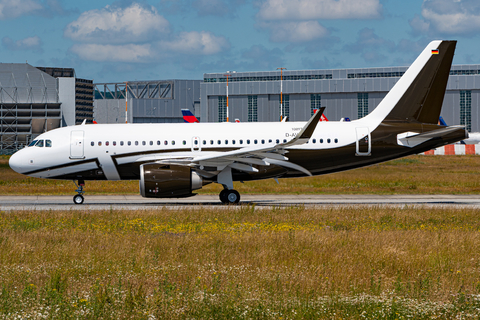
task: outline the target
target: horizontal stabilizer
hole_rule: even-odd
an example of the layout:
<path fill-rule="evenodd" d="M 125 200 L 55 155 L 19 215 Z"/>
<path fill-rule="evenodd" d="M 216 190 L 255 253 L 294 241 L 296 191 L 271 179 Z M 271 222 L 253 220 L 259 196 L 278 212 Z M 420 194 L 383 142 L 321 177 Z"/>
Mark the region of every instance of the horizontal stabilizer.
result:
<path fill-rule="evenodd" d="M 454 132 L 460 129 L 464 130 L 464 126 L 451 126 L 431 131 L 424 133 L 408 132 L 402 133 L 397 135 L 397 141 L 398 145 L 401 145 L 407 147 L 414 147 L 434 138 L 440 138 L 446 135 Z"/>

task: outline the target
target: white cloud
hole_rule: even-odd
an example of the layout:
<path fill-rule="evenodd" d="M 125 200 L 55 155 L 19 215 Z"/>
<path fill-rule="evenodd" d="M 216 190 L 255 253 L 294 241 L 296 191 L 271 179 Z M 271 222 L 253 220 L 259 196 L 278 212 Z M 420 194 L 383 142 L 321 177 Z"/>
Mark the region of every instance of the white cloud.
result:
<path fill-rule="evenodd" d="M 322 26 L 316 21 L 301 21 L 303 22 L 269 23 L 262 25 L 266 27 L 270 30 L 270 40 L 274 42 L 293 42 L 297 43 L 302 42 L 306 42 L 325 37 L 329 34 L 328 30 Z"/>
<path fill-rule="evenodd" d="M 480 32 L 480 2 L 476 0 L 425 0 L 422 9 L 422 15 L 425 20 L 422 22 L 420 18 L 415 19 L 410 22 L 411 27 L 416 31 L 425 33 L 427 30 L 432 33 L 451 34 L 470 34 Z"/>
<path fill-rule="evenodd" d="M 69 50 L 84 60 L 95 61 L 99 62 L 103 61 L 120 62 L 151 62 L 153 55 L 150 44 L 137 45 L 137 44 L 116 45 L 86 44 L 75 44 Z"/>
<path fill-rule="evenodd" d="M 32 0 L 0 0 L 0 20 L 11 19 L 24 15 L 32 14 L 37 12 L 43 9 L 43 7 L 38 1 Z"/>
<path fill-rule="evenodd" d="M 258 17 L 264 20 L 302 20 L 325 19 L 372 19 L 381 18 L 382 6 L 378 0 L 267 0 L 261 6 Z"/>
<path fill-rule="evenodd" d="M 65 28 L 64 33 L 65 36 L 75 41 L 91 43 L 139 43 L 149 41 L 169 32 L 169 22 L 162 16 L 157 11 L 154 7 L 144 7 L 137 3 L 134 3 L 126 8 L 120 8 L 108 6 L 102 9 L 91 10 L 82 13 L 78 19 L 72 22 Z"/>
<path fill-rule="evenodd" d="M 161 48 L 169 51 L 190 54 L 197 54 L 208 55 L 215 54 L 225 49 L 229 48 L 229 44 L 227 40 L 223 37 L 218 37 L 214 35 L 209 32 L 202 31 L 202 32 L 193 31 L 191 32 L 184 32 L 180 33 L 177 39 L 170 41 L 164 41 L 160 43 Z"/>
<path fill-rule="evenodd" d="M 171 33 L 168 21 L 158 13 L 154 7 L 146 7 L 137 3 L 133 3 L 129 7 L 121 8 L 108 6 L 102 9 L 92 10 L 82 13 L 78 19 L 67 26 L 64 31 L 64 36 L 69 38 L 76 42 L 69 50 L 84 60 L 95 61 L 128 62 L 152 62 L 175 54 L 200 55 L 212 55 L 229 48 L 229 42 L 222 36 L 216 36 L 209 32 L 203 31 L 182 32 L 178 34 Z"/>
<path fill-rule="evenodd" d="M 15 41 L 7 36 L 2 39 L 2 45 L 6 48 L 10 50 L 23 50 L 42 51 L 42 46 L 43 44 L 41 40 L 38 36 L 30 37 L 29 37 Z"/>

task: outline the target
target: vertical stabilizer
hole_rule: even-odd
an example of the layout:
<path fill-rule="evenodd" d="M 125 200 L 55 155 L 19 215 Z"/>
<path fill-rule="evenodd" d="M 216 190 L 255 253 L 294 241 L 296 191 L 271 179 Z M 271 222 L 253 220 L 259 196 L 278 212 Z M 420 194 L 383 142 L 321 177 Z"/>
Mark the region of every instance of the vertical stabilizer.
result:
<path fill-rule="evenodd" d="M 412 122 L 437 124 L 439 119 L 447 83 L 456 45 L 456 41 L 432 41 L 424 50 L 372 113 L 363 119 L 370 122 L 374 122 L 378 125 L 381 121 Z"/>

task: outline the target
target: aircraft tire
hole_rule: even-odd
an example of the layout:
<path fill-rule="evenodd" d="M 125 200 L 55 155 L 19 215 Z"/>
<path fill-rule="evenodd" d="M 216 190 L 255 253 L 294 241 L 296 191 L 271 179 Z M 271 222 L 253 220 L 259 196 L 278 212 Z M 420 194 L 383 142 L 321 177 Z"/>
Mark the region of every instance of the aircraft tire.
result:
<path fill-rule="evenodd" d="M 224 189 L 220 192 L 219 197 L 220 201 L 225 204 L 228 203 L 227 195 L 228 189 Z"/>
<path fill-rule="evenodd" d="M 82 195 L 78 194 L 73 197 L 73 202 L 76 204 L 83 204 L 84 200 L 84 197 Z"/>
<path fill-rule="evenodd" d="M 238 204 L 240 200 L 240 194 L 235 190 L 230 190 L 224 189 L 220 194 L 220 200 L 225 204 Z"/>

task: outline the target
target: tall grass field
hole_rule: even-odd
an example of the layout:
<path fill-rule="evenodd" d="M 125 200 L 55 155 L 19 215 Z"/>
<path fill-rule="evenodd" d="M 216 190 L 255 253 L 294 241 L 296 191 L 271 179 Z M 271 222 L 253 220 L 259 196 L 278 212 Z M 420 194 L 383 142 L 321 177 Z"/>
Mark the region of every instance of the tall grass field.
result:
<path fill-rule="evenodd" d="M 478 319 L 480 312 L 480 219 L 478 210 L 466 209 L 389 208 L 353 207 L 321 209 L 299 207 L 267 209 L 246 206 L 240 208 L 181 210 L 107 211 L 31 211 L 2 212 L 0 216 L 0 318 L 15 319 L 304 319 Z"/>
<path fill-rule="evenodd" d="M 87 210 L 82 208 L 66 211 L 0 211 L 0 319 L 480 319 L 480 210 L 445 207 L 437 209 L 418 206 L 392 207 L 379 206 L 258 208 L 254 206 L 226 207 L 219 208 L 122 210 Z M 269 180 L 235 185 L 243 193 L 466 193 L 477 196 L 479 192 L 478 166 L 480 157 L 469 156 L 457 157 L 416 156 L 370 167 L 322 177 L 281 180 L 279 185 Z M 7 158 L 1 158 L 0 194 L 72 194 L 73 182 L 43 180 L 19 176 L 6 167 Z M 94 194 L 137 193 L 138 182 L 87 182 L 87 192 Z M 218 193 L 214 186 L 202 192 Z"/>

